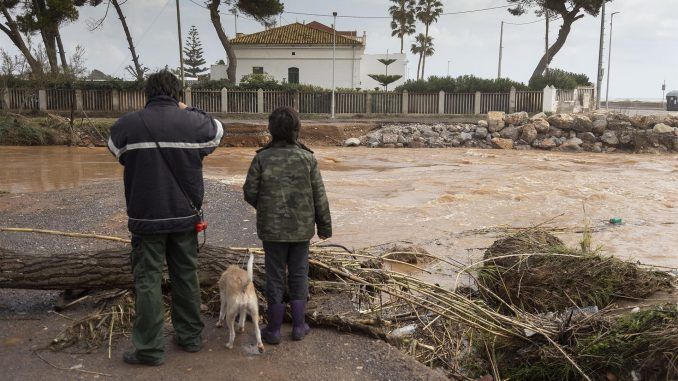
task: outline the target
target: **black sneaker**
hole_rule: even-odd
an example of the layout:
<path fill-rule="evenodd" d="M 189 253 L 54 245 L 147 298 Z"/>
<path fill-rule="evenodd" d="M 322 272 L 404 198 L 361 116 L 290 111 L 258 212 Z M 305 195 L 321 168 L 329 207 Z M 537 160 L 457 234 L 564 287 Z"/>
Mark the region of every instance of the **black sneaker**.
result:
<path fill-rule="evenodd" d="M 154 360 L 146 360 L 138 358 L 136 352 L 125 352 L 123 355 L 123 359 L 125 363 L 135 365 L 158 366 L 163 364 L 164 360 L 160 359 Z"/>

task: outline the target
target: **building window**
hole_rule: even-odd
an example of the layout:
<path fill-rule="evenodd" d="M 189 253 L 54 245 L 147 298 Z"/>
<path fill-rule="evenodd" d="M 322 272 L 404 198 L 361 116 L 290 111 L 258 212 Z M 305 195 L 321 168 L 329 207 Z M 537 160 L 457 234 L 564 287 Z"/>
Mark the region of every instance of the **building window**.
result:
<path fill-rule="evenodd" d="M 263 67 L 253 67 L 252 69 L 252 73 L 255 74 L 264 74 L 264 72 Z"/>
<path fill-rule="evenodd" d="M 295 54 L 294 50 L 292 53 L 293 57 Z"/>
<path fill-rule="evenodd" d="M 299 82 L 299 69 L 295 67 L 291 67 L 289 68 L 288 69 L 288 73 L 289 83 L 294 84 L 298 84 Z"/>

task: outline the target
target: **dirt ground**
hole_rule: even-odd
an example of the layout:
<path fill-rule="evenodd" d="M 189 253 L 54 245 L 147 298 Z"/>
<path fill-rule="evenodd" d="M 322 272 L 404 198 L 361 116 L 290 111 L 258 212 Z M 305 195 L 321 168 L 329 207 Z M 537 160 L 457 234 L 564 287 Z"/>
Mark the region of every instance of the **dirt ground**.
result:
<path fill-rule="evenodd" d="M 359 335 L 347 334 L 315 327 L 302 343 L 285 340 L 280 346 L 268 346 L 262 356 L 256 353 L 251 323 L 247 325 L 245 334 L 238 334 L 234 350 L 226 350 L 227 330 L 214 328 L 216 317 L 205 316 L 205 348 L 197 354 L 185 353 L 171 343 L 171 326 L 166 327 L 166 364 L 160 367 L 128 366 L 121 361 L 122 352 L 132 347 L 128 337 L 113 344 L 110 360 L 107 345 L 89 354 L 59 352 L 41 350 L 69 323 L 69 319 L 86 313 L 90 307 L 84 305 L 65 310 L 61 316 L 51 310 L 58 292 L 2 289 L 0 293 L 0 367 L 3 380 L 129 379 L 142 380 L 177 380 L 252 379 L 258 376 L 270 380 L 432 380 L 446 379 L 442 372 L 430 369 L 386 343 Z M 127 233 L 121 181 L 107 181 L 78 188 L 41 193 L 0 194 L 0 220 L 3 226 L 27 227 L 98 233 L 126 237 Z M 207 181 L 205 213 L 210 217 L 209 242 L 214 245 L 229 246 L 247 246 L 260 244 L 256 238 L 253 211 L 242 201 L 240 192 L 229 185 Z M 63 252 L 100 249 L 117 245 L 109 242 L 30 234 L 0 233 L 0 247 L 29 252 Z M 292 328 L 285 324 L 283 335 L 287 338 Z"/>

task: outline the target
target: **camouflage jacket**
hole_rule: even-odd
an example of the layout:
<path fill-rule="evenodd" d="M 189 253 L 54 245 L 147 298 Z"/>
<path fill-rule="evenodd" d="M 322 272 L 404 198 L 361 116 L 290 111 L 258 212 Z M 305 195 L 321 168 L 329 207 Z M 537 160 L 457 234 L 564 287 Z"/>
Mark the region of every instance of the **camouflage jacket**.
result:
<path fill-rule="evenodd" d="M 257 234 L 262 241 L 283 242 L 295 242 L 308 241 L 314 236 L 316 223 L 319 236 L 328 237 L 332 235 L 331 219 L 329 205 L 317 161 L 310 150 L 302 145 L 293 145 L 283 142 L 278 142 L 258 150 L 251 164 L 243 189 L 245 200 L 256 209 L 257 219 Z"/>

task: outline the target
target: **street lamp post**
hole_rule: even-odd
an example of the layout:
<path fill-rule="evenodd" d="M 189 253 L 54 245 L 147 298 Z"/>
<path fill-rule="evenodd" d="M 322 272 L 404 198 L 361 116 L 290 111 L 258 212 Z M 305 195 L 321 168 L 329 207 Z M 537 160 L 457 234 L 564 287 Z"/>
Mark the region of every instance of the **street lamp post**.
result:
<path fill-rule="evenodd" d="M 332 88 L 331 111 L 331 118 L 334 119 L 335 117 L 335 63 L 336 41 L 336 22 L 337 12 L 335 11 L 332 13 L 333 17 L 333 40 L 332 63 Z"/>
<path fill-rule="evenodd" d="M 178 35 L 179 45 L 180 67 L 180 72 L 182 84 L 182 88 L 185 88 L 185 80 L 184 67 L 183 52 L 182 41 L 181 28 L 180 17 L 179 0 L 176 0 L 176 9 L 177 19 Z"/>
<path fill-rule="evenodd" d="M 608 64 L 607 73 L 606 96 L 606 109 L 609 113 L 609 94 L 610 74 L 611 55 L 612 37 L 612 33 L 613 19 L 614 15 L 619 13 L 621 12 L 612 12 L 610 18 L 610 39 L 608 51 Z"/>

